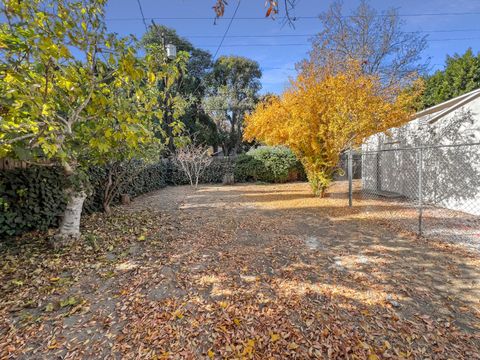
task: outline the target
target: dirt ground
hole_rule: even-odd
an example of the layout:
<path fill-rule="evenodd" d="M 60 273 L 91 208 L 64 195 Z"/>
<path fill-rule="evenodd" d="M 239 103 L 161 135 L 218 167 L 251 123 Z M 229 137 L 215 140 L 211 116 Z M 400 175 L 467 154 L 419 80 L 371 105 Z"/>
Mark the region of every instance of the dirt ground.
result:
<path fill-rule="evenodd" d="M 422 210 L 421 235 L 426 238 L 461 245 L 480 253 L 480 217 L 466 212 L 458 211 L 439 206 L 428 204 L 423 205 Z M 353 180 L 353 211 L 364 217 L 383 222 L 402 231 L 407 231 L 413 234 L 419 234 L 419 212 L 417 200 L 400 197 L 388 198 L 377 193 L 362 190 L 361 180 Z M 348 182 L 344 181 L 335 183 L 331 190 L 331 194 L 340 198 L 345 197 L 345 203 L 347 203 Z"/>
<path fill-rule="evenodd" d="M 68 251 L 54 253 L 46 248 L 47 242 L 43 234 L 30 234 L 1 249 L 0 262 L 0 358 L 139 358 L 143 359 L 252 358 L 386 359 L 390 358 L 441 359 L 480 359 L 480 256 L 464 247 L 431 240 L 426 241 L 385 226 L 374 219 L 346 207 L 344 195 L 333 186 L 325 199 L 314 198 L 305 182 L 275 185 L 202 186 L 196 191 L 186 187 L 172 187 L 137 198 L 130 206 L 118 207 L 110 218 L 100 213 L 85 218 L 83 224 L 83 241 Z"/>

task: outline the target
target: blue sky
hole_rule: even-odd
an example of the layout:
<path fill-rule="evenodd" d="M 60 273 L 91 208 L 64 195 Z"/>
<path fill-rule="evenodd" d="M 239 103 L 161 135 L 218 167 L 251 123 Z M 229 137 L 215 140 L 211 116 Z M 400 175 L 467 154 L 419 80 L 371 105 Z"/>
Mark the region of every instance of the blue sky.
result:
<path fill-rule="evenodd" d="M 308 40 L 321 29 L 318 19 L 298 19 L 294 29 L 278 20 L 264 19 L 264 0 L 242 0 L 239 9 L 218 55 L 239 55 L 248 57 L 258 61 L 263 71 L 262 84 L 262 92 L 280 92 L 288 83 L 288 77 L 295 75 L 294 64 L 305 57 L 310 46 Z M 429 58 L 432 71 L 443 67 L 446 54 L 462 53 L 471 46 L 476 54 L 480 49 L 480 0 L 371 0 L 370 5 L 381 11 L 393 7 L 397 7 L 405 22 L 404 31 L 421 31 L 428 35 L 429 45 L 424 55 Z M 168 19 L 155 19 L 156 23 L 175 28 L 180 35 L 188 39 L 196 46 L 208 50 L 214 54 L 229 23 L 228 19 L 220 19 L 215 26 L 212 6 L 215 0 L 140 0 L 145 16 Z M 107 23 L 109 30 L 123 35 L 130 34 L 141 37 L 145 30 L 141 17 L 137 0 L 110 0 L 107 9 Z M 332 1 L 326 0 L 299 0 L 295 12 L 296 16 L 316 16 L 327 8 Z M 237 4 L 237 0 L 230 0 L 225 14 L 227 18 L 232 16 Z M 350 9 L 358 6 L 358 1 L 344 1 L 345 8 Z M 438 16 L 424 14 L 444 14 Z M 258 17 L 258 19 L 243 19 L 247 18 Z M 248 36 L 266 36 L 261 38 Z"/>

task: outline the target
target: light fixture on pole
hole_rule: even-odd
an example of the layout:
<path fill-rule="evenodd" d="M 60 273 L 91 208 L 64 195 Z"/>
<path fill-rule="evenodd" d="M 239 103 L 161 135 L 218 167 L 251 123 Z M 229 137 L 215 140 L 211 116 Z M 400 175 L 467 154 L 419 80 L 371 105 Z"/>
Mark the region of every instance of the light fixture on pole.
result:
<path fill-rule="evenodd" d="M 177 54 L 177 50 L 175 45 L 171 44 L 167 44 L 166 46 L 165 44 L 165 48 L 167 56 L 169 59 L 173 59 L 175 58 Z"/>

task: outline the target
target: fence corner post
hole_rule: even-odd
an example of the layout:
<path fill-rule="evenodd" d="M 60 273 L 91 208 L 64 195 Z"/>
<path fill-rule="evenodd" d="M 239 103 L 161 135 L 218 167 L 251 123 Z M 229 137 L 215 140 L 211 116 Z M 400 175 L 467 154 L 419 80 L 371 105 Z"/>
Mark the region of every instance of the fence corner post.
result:
<path fill-rule="evenodd" d="M 353 199 L 353 188 L 352 184 L 353 178 L 353 163 L 352 151 L 351 147 L 348 151 L 347 163 L 348 181 L 348 191 L 349 203 L 349 207 L 352 207 Z"/>

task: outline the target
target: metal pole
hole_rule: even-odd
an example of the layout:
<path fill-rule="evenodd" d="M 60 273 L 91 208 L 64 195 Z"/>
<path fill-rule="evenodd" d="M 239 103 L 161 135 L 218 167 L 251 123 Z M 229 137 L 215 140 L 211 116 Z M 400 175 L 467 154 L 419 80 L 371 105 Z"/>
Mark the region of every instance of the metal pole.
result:
<path fill-rule="evenodd" d="M 419 165 L 418 186 L 418 210 L 419 214 L 418 231 L 419 236 L 422 236 L 423 208 L 423 149 L 424 148 L 420 147 L 418 152 L 419 158 Z"/>
<path fill-rule="evenodd" d="M 353 189 L 352 185 L 353 177 L 353 168 L 352 161 L 353 163 L 352 154 L 352 149 L 350 148 L 348 152 L 348 162 L 347 166 L 349 187 L 349 207 L 352 207 L 353 197 Z"/>

